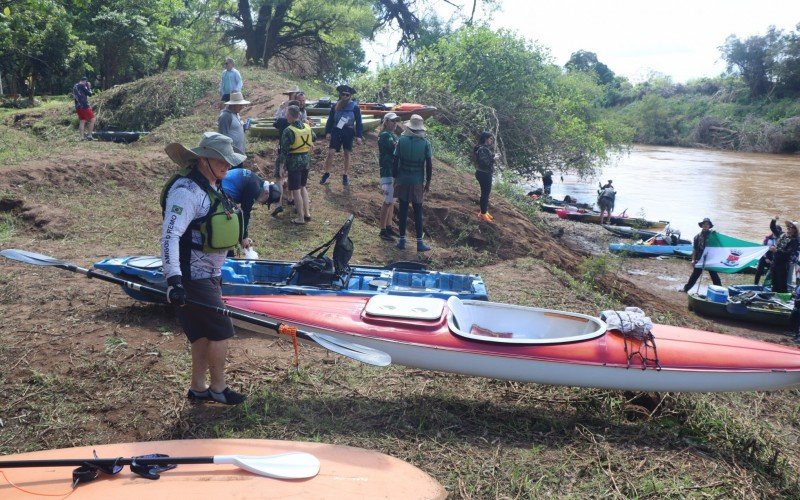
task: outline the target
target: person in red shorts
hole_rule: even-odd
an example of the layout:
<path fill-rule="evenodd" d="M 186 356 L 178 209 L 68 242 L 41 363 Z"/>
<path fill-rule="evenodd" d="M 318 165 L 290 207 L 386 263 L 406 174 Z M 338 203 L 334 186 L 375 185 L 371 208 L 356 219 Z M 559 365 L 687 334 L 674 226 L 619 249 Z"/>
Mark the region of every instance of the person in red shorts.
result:
<path fill-rule="evenodd" d="M 86 75 L 73 87 L 73 96 L 75 103 L 75 109 L 79 119 L 79 135 L 87 140 L 94 140 L 93 136 L 93 132 L 95 121 L 95 117 L 87 98 L 92 95 L 91 86 Z M 84 137 L 84 126 L 88 120 L 88 131 Z"/>

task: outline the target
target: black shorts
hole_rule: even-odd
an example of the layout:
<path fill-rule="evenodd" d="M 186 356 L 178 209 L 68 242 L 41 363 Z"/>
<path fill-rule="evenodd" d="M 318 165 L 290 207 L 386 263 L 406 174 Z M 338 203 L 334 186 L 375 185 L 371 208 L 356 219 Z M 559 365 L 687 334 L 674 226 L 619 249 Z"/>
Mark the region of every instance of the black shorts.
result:
<path fill-rule="evenodd" d="M 307 185 L 307 181 L 309 173 L 309 169 L 299 169 L 295 170 L 288 171 L 288 189 L 291 191 L 298 190 Z"/>
<path fill-rule="evenodd" d="M 187 304 L 186 306 L 176 308 L 178 317 L 185 334 L 191 343 L 201 338 L 206 338 L 212 341 L 219 341 L 228 339 L 234 336 L 233 322 L 229 318 L 203 308 Z M 183 285 L 190 299 L 219 307 L 225 307 L 221 294 L 221 277 L 184 281 Z"/>
<path fill-rule="evenodd" d="M 334 128 L 331 134 L 329 149 L 334 149 L 338 152 L 340 152 L 343 146 L 345 151 L 352 151 L 354 138 L 355 138 L 355 129 L 351 127 L 346 127 L 342 129 L 338 129 Z"/>

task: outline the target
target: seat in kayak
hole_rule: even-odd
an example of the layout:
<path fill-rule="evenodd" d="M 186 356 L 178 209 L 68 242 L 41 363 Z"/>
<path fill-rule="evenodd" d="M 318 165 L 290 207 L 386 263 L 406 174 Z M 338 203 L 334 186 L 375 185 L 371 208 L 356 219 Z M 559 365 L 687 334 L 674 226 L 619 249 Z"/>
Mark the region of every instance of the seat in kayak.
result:
<path fill-rule="evenodd" d="M 599 337 L 605 333 L 606 325 L 603 321 L 587 315 L 511 305 L 470 300 L 463 301 L 454 296 L 447 300 L 448 310 L 448 324 L 452 333 L 464 338 L 488 342 L 508 344 L 555 344 L 582 341 Z"/>

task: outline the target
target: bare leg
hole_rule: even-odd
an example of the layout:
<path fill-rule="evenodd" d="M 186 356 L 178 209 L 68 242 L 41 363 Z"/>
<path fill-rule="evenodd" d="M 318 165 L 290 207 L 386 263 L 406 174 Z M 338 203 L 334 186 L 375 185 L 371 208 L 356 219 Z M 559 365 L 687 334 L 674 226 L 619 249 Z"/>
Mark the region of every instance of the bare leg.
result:
<path fill-rule="evenodd" d="M 384 227 L 387 228 L 391 226 L 393 218 L 395 204 L 393 202 L 388 205 L 388 211 L 387 216 L 386 223 Z"/>
<path fill-rule="evenodd" d="M 294 197 L 297 216 L 294 221 L 298 223 L 305 223 L 304 216 L 306 212 L 305 203 L 307 195 L 305 199 L 302 194 L 302 188 L 297 190 L 292 191 Z"/>
<path fill-rule="evenodd" d="M 351 152 L 345 149 L 344 152 L 344 168 L 343 175 L 348 175 L 349 173 L 350 159 Z"/>
<path fill-rule="evenodd" d="M 96 118 L 92 118 L 90 122 L 89 121 L 88 131 L 88 135 L 91 137 L 93 133 L 95 122 Z"/>
<path fill-rule="evenodd" d="M 79 123 L 79 134 L 82 139 L 84 135 L 84 128 L 86 121 L 84 120 L 80 120 Z"/>
<path fill-rule="evenodd" d="M 307 189 L 304 185 L 300 190 L 301 197 L 303 202 L 303 211 L 302 215 L 310 218 L 310 198 Z"/>
<path fill-rule="evenodd" d="M 208 341 L 208 353 L 207 357 L 208 363 L 208 367 L 210 374 L 210 389 L 215 392 L 222 392 L 227 386 L 224 372 L 227 352 L 228 340 L 220 341 Z"/>
<path fill-rule="evenodd" d="M 384 203 L 381 208 L 380 217 L 380 226 L 381 230 L 385 229 L 389 224 L 390 219 L 388 217 L 390 209 L 392 205 Z"/>
<path fill-rule="evenodd" d="M 335 149 L 329 149 L 325 160 L 324 171 L 325 173 L 329 173 L 331 170 L 333 160 L 335 152 Z"/>
<path fill-rule="evenodd" d="M 209 342 L 207 338 L 202 338 L 195 341 L 191 344 L 192 366 L 191 389 L 196 392 L 204 392 L 208 387 L 206 383 L 206 374 L 208 371 L 208 358 Z"/>

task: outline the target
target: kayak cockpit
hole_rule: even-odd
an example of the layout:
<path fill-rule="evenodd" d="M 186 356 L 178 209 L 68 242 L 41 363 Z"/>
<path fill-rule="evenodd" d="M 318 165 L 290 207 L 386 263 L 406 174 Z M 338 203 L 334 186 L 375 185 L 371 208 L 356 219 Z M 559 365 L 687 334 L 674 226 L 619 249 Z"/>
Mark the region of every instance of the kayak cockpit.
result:
<path fill-rule="evenodd" d="M 452 296 L 447 302 L 448 310 L 448 325 L 452 333 L 463 338 L 487 342 L 507 344 L 552 344 L 582 341 L 598 337 L 606 333 L 606 324 L 598 318 L 576 313 L 472 300 L 461 300 Z"/>

